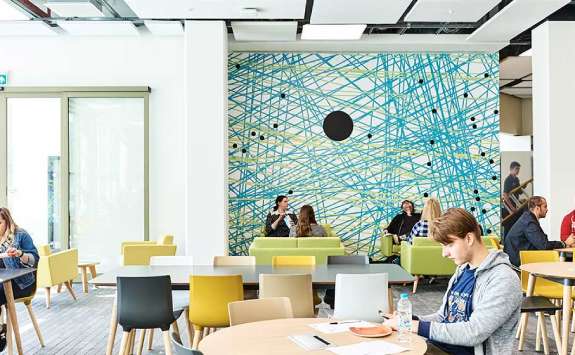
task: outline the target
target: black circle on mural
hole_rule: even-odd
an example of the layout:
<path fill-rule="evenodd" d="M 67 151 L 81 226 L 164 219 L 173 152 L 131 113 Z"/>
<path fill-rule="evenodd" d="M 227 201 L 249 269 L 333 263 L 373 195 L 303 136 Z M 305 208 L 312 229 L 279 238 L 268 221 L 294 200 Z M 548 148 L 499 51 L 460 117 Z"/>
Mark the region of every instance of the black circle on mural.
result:
<path fill-rule="evenodd" d="M 259 140 L 263 140 L 266 138 L 262 135 L 261 134 L 259 138 L 261 139 Z"/>
<path fill-rule="evenodd" d="M 487 233 L 489 234 L 493 232 L 492 231 L 491 229 L 487 229 Z"/>
<path fill-rule="evenodd" d="M 481 200 L 480 197 L 476 197 L 475 199 L 476 201 L 480 201 Z"/>
<path fill-rule="evenodd" d="M 482 209 L 481 213 L 482 211 L 482 214 L 486 214 L 487 212 L 487 210 L 486 209 Z"/>
<path fill-rule="evenodd" d="M 372 138 L 372 134 L 370 132 L 368 135 L 367 133 L 367 138 L 370 139 Z"/>
<path fill-rule="evenodd" d="M 242 149 L 242 153 L 246 153 L 248 151 L 245 149 L 246 148 Z"/>
<path fill-rule="evenodd" d="M 492 178 L 491 176 L 492 180 L 497 180 L 497 176 L 492 176 Z"/>
<path fill-rule="evenodd" d="M 238 147 L 238 145 L 234 143 L 232 146 L 234 149 Z"/>
<path fill-rule="evenodd" d="M 252 131 L 251 134 L 251 136 L 256 136 L 256 132 L 254 131 Z"/>
<path fill-rule="evenodd" d="M 495 161 L 492 159 L 489 160 L 490 164 L 493 164 Z"/>
<path fill-rule="evenodd" d="M 486 78 L 488 78 L 490 76 L 489 73 L 485 73 L 484 76 Z"/>
<path fill-rule="evenodd" d="M 427 192 L 423 194 L 424 197 L 428 197 L 429 195 Z"/>
<path fill-rule="evenodd" d="M 476 123 L 475 125 L 474 123 L 472 126 L 473 129 L 476 129 L 477 127 Z"/>
<path fill-rule="evenodd" d="M 476 209 L 475 207 L 471 207 L 470 209 L 473 213 Z"/>
<path fill-rule="evenodd" d="M 422 79 L 420 79 L 418 80 L 419 84 L 423 84 L 424 80 Z"/>
<path fill-rule="evenodd" d="M 240 69 L 240 64 L 236 64 L 235 67 L 236 69 Z"/>
<path fill-rule="evenodd" d="M 273 126 L 274 128 L 278 128 L 278 124 L 276 123 L 274 123 Z"/>
<path fill-rule="evenodd" d="M 326 116 L 323 122 L 323 129 L 326 136 L 332 140 L 337 141 L 342 141 L 348 138 L 351 134 L 353 130 L 353 122 L 350 116 L 346 113 L 342 111 L 333 111 Z"/>
<path fill-rule="evenodd" d="M 281 98 L 285 98 L 286 97 L 285 93 L 281 93 L 280 96 Z"/>
<path fill-rule="evenodd" d="M 434 108 L 433 110 L 432 108 L 432 113 L 436 114 L 437 112 L 438 111 Z"/>
<path fill-rule="evenodd" d="M 476 189 L 475 188 L 473 192 L 475 193 L 473 194 L 478 194 L 478 190 Z"/>
<path fill-rule="evenodd" d="M 468 93 L 464 93 L 463 96 L 465 98 L 469 97 L 468 96 Z"/>
<path fill-rule="evenodd" d="M 472 122 L 475 121 L 476 118 L 475 117 L 471 117 L 470 119 Z"/>
<path fill-rule="evenodd" d="M 480 155 L 483 157 L 485 157 L 486 153 L 485 152 L 481 152 Z"/>
<path fill-rule="evenodd" d="M 432 163 L 431 165 L 431 162 L 427 162 L 426 166 L 427 165 L 429 167 L 431 167 Z"/>
<path fill-rule="evenodd" d="M 434 140 L 430 140 L 429 144 L 430 143 L 432 145 L 436 142 Z"/>
<path fill-rule="evenodd" d="M 495 111 L 494 109 L 494 114 L 496 114 L 496 116 L 499 112 L 500 111 L 496 109 Z"/>
<path fill-rule="evenodd" d="M 290 189 L 288 192 L 288 194 L 291 194 L 289 195 L 293 194 L 293 190 Z"/>

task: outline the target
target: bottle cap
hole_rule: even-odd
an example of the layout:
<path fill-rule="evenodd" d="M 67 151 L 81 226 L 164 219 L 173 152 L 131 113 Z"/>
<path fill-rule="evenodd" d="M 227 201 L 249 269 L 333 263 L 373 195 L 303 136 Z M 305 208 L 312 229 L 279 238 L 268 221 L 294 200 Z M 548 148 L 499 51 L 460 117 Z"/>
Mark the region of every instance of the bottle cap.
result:
<path fill-rule="evenodd" d="M 408 294 L 406 293 L 402 293 L 400 296 L 401 299 L 408 299 Z"/>

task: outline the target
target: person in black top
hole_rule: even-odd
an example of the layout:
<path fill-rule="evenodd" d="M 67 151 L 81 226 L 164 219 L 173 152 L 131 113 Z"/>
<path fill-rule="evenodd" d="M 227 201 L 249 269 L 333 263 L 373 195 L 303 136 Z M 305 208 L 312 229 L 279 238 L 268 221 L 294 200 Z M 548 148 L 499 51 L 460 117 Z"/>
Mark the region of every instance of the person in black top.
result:
<path fill-rule="evenodd" d="M 291 227 L 297 224 L 297 218 L 295 214 L 288 212 L 288 198 L 284 195 L 278 195 L 275 200 L 275 205 L 272 211 L 269 212 L 266 219 L 265 233 L 267 237 L 288 237 L 290 233 L 290 227 Z"/>
<path fill-rule="evenodd" d="M 560 248 L 575 246 L 575 238 L 571 236 L 565 242 L 559 241 L 549 241 L 547 236 L 540 226 L 539 219 L 545 218 L 548 210 L 545 198 L 538 196 L 534 196 L 529 199 L 528 210 L 524 212 L 508 233 L 504 240 L 504 252 L 508 254 L 511 263 L 516 266 L 520 266 L 520 250 L 550 250 Z"/>
<path fill-rule="evenodd" d="M 392 234 L 398 236 L 404 236 L 410 233 L 413 227 L 421 218 L 421 214 L 415 212 L 415 208 L 414 203 L 408 200 L 404 200 L 401 205 L 402 212 L 395 216 L 390 223 L 387 228 L 387 233 Z M 397 243 L 398 242 L 394 237 L 394 241 Z"/>

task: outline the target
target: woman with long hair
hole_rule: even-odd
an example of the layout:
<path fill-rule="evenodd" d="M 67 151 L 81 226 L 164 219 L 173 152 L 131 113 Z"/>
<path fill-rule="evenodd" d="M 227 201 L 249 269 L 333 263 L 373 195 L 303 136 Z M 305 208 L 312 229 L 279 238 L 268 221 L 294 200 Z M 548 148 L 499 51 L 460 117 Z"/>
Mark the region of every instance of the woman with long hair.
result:
<path fill-rule="evenodd" d="M 275 200 L 275 205 L 272 210 L 267 214 L 266 221 L 265 232 L 267 237 L 288 237 L 292 226 L 297 224 L 297 219 L 296 215 L 288 211 L 288 198 L 284 195 L 278 195 Z"/>
<path fill-rule="evenodd" d="M 326 233 L 323 227 L 319 225 L 316 220 L 315 215 L 313 208 L 309 205 L 305 205 L 300 208 L 297 225 L 290 229 L 290 237 L 324 237 Z"/>
<path fill-rule="evenodd" d="M 412 229 L 408 237 L 408 241 L 410 242 L 416 237 L 429 237 L 429 226 L 430 222 L 437 218 L 441 216 L 441 207 L 439 201 L 435 198 L 429 198 L 425 203 L 424 207 L 422 212 L 420 221 L 417 222 Z"/>

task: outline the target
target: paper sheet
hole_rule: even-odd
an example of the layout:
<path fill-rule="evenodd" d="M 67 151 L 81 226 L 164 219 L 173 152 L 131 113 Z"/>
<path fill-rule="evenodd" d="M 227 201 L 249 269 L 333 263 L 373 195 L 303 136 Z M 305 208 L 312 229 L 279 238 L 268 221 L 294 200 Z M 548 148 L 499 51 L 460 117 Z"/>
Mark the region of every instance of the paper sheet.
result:
<path fill-rule="evenodd" d="M 370 342 L 363 342 L 350 345 L 329 348 L 325 349 L 332 352 L 338 355 L 383 355 L 400 353 L 406 351 L 410 350 L 410 349 L 385 341 L 372 341 Z"/>
<path fill-rule="evenodd" d="M 372 327 L 376 325 L 365 321 L 339 321 L 338 324 L 321 323 L 309 324 L 310 327 L 319 331 L 326 334 L 338 333 L 348 331 L 350 327 Z"/>

